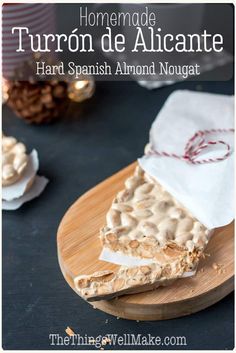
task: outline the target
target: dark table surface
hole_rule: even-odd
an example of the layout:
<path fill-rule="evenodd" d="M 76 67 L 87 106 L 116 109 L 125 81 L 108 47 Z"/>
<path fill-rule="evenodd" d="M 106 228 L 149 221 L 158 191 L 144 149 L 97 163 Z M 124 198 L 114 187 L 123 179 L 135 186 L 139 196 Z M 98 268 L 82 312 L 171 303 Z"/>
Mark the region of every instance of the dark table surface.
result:
<path fill-rule="evenodd" d="M 3 126 L 5 134 L 15 136 L 26 144 L 29 150 L 37 148 L 40 160 L 40 174 L 48 177 L 50 182 L 41 196 L 13 212 L 3 212 L 3 348 L 8 349 L 91 349 L 95 347 L 50 346 L 49 334 L 55 333 L 65 336 L 65 327 L 70 326 L 77 333 L 94 337 L 108 333 L 121 334 L 128 333 L 158 336 L 186 336 L 187 346 L 166 346 L 138 347 L 132 346 L 120 347 L 116 344 L 115 349 L 232 349 L 234 345 L 233 339 L 234 325 L 234 298 L 232 293 L 218 303 L 198 313 L 182 318 L 156 322 L 140 322 L 118 319 L 93 308 L 75 294 L 64 280 L 57 261 L 56 234 L 59 223 L 66 210 L 78 197 L 101 181 L 129 164 L 142 154 L 151 124 L 169 94 L 175 89 L 188 89 L 227 94 L 233 94 L 233 81 L 228 82 L 190 82 L 180 83 L 152 91 L 140 87 L 134 82 L 98 82 L 96 93 L 92 99 L 75 108 L 71 108 L 69 114 L 59 121 L 51 125 L 31 126 L 16 117 L 7 107 L 3 106 Z"/>

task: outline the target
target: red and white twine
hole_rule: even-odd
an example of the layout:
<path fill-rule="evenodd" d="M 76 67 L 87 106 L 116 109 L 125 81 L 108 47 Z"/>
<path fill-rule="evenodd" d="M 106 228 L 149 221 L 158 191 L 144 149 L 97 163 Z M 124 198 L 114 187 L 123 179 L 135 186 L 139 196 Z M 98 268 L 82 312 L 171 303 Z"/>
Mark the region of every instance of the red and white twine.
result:
<path fill-rule="evenodd" d="M 208 130 L 201 130 L 196 132 L 188 141 L 185 147 L 184 154 L 182 155 L 178 155 L 174 153 L 169 153 L 162 151 L 157 151 L 151 146 L 147 154 L 150 155 L 154 155 L 158 156 L 174 158 L 185 161 L 192 164 L 200 164 L 216 162 L 222 161 L 228 158 L 232 152 L 231 146 L 226 142 L 222 140 L 211 140 L 207 141 L 204 137 L 208 135 L 216 134 L 229 133 L 234 133 L 234 129 L 212 129 Z M 200 159 L 198 158 L 202 151 L 205 150 L 214 145 L 223 145 L 226 151 L 222 156 L 211 158 L 204 158 Z"/>

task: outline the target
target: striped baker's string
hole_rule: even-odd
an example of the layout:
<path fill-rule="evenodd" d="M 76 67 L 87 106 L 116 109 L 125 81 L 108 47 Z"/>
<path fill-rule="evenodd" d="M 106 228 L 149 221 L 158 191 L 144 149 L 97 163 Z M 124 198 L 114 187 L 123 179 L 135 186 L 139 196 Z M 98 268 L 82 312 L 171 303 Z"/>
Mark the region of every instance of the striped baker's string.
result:
<path fill-rule="evenodd" d="M 187 142 L 183 155 L 178 155 L 174 153 L 170 153 L 163 151 L 158 151 L 151 146 L 148 150 L 147 155 L 152 155 L 162 157 L 168 157 L 186 161 L 187 162 L 193 164 L 202 164 L 222 161 L 228 158 L 232 152 L 231 146 L 226 142 L 222 140 L 211 140 L 207 141 L 206 138 L 208 135 L 221 134 L 228 134 L 234 133 L 234 128 L 230 129 L 218 129 L 200 130 L 195 133 Z M 212 146 L 216 146 L 217 145 L 223 145 L 225 148 L 225 152 L 220 156 L 212 158 L 199 158 L 199 155 L 204 151 L 205 151 Z"/>

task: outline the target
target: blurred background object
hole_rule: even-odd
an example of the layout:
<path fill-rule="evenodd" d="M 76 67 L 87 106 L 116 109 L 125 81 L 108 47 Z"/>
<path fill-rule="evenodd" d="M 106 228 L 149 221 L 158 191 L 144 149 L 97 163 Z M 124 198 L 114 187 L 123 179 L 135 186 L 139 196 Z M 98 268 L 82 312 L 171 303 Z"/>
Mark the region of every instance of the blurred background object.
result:
<path fill-rule="evenodd" d="M 7 98 L 6 103 L 15 113 L 19 117 L 30 123 L 40 124 L 41 123 L 47 123 L 53 121 L 59 117 L 65 109 L 68 103 L 67 88 L 67 83 L 60 78 L 60 76 L 56 77 L 50 77 L 41 81 L 35 74 L 35 60 L 41 59 L 48 63 L 52 61 L 48 59 L 37 55 L 28 60 L 23 62 L 15 71 L 14 80 L 7 80 Z"/>
<path fill-rule="evenodd" d="M 202 24 L 203 17 L 205 10 L 205 4 L 158 4 L 148 4 L 149 13 L 154 13 L 157 20 L 157 25 L 153 28 L 156 32 L 158 27 L 162 30 L 158 33 L 162 36 L 168 33 L 174 36 L 181 34 L 185 36 L 188 34 L 200 33 Z M 170 52 L 164 51 L 152 52 L 148 53 L 149 61 L 167 61 L 172 64 L 176 64 L 178 63 L 183 65 L 188 58 L 187 53 L 179 53 L 175 51 Z M 128 47 L 127 61 L 130 62 L 137 60 L 137 53 L 132 53 L 132 43 L 135 43 L 137 32 L 136 27 L 125 26 L 124 31 L 125 36 L 129 39 L 130 48 Z M 120 11 L 131 13 L 136 12 L 141 15 L 147 5 L 147 4 L 124 4 L 120 4 Z M 146 44 L 150 42 L 150 30 L 145 26 L 142 31 Z M 142 65 L 146 64 L 146 56 L 138 54 L 138 59 Z"/>
<path fill-rule="evenodd" d="M 82 76 L 80 80 L 72 81 L 68 86 L 68 96 L 72 101 L 77 102 L 81 102 L 87 99 L 91 98 L 94 93 L 95 89 L 95 82 L 92 76 L 89 77 L 83 77 Z"/>
<path fill-rule="evenodd" d="M 23 31 L 22 38 L 22 45 L 24 45 L 25 51 L 16 54 L 16 49 L 18 42 L 19 36 L 17 32 L 12 35 L 12 27 L 28 27 L 31 34 L 37 34 L 41 35 L 44 33 L 56 33 L 56 4 L 38 3 L 35 4 L 31 3 L 5 3 L 2 7 L 2 59 L 3 67 L 2 65 L 3 78 L 8 79 L 14 75 L 14 70 L 18 68 L 22 63 L 24 61 L 31 59 L 32 55 L 26 33 Z M 52 49 L 54 48 L 54 44 L 52 43 L 48 46 Z"/>
<path fill-rule="evenodd" d="M 6 102 L 8 98 L 8 94 L 9 84 L 7 80 L 2 77 L 2 102 L 3 104 L 6 103 Z"/>
<path fill-rule="evenodd" d="M 22 32 L 22 47 L 26 50 L 23 52 L 15 52 L 18 45 L 19 33 L 12 33 L 12 27 L 28 27 L 32 35 L 41 35 L 44 33 L 56 33 L 56 4 L 20 4 L 3 4 L 2 37 L 3 83 L 3 103 L 7 103 L 10 108 L 20 117 L 29 123 L 33 123 L 38 124 L 51 122 L 62 116 L 69 102 L 67 90 L 68 84 L 64 77 L 46 77 L 36 76 L 35 62 L 38 60 L 44 60 L 46 64 L 57 64 L 58 58 L 54 51 L 55 47 L 54 43 L 50 41 L 49 46 L 50 52 L 43 56 L 37 53 L 33 54 L 30 48 L 30 44 L 26 32 Z M 95 86 L 93 78 L 89 80 L 79 81 L 80 87 L 77 87 L 78 83 L 74 83 L 69 84 L 70 89 L 69 93 L 70 97 L 73 101 L 80 102 L 93 96 Z M 44 43 L 44 39 L 42 36 L 42 46 Z"/>
<path fill-rule="evenodd" d="M 8 97 L 7 102 L 8 106 L 15 112 L 17 116 L 23 118 L 26 122 L 38 124 L 43 123 L 47 123 L 58 118 L 67 104 L 67 86 L 65 82 L 56 80 L 52 80 L 48 81 L 37 81 L 33 82 L 27 81 L 9 81 Z"/>

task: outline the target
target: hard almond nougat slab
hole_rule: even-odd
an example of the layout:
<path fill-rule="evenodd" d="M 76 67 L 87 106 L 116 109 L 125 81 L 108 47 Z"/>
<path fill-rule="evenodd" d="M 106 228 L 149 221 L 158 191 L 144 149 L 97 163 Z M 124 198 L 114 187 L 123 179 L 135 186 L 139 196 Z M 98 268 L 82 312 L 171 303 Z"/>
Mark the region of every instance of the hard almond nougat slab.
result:
<path fill-rule="evenodd" d="M 85 299 L 89 301 L 106 300 L 125 294 L 130 294 L 143 292 L 155 289 L 161 286 L 166 286 L 172 283 L 176 279 L 184 277 L 185 273 L 190 271 L 192 267 L 197 265 L 202 252 L 188 253 L 186 252 L 178 258 L 167 263 L 160 265 L 156 263 L 153 263 L 149 265 L 132 267 L 120 266 L 117 272 L 108 270 L 96 272 L 91 275 L 83 275 L 77 276 L 74 280 L 75 287 L 78 293 Z"/>
<path fill-rule="evenodd" d="M 129 178 L 125 181 L 125 189 L 118 193 L 111 206 L 106 217 L 107 223 L 105 227 L 101 229 L 100 235 L 103 246 L 127 255 L 151 259 L 158 262 L 163 261 L 162 255 L 165 256 L 165 249 L 167 244 L 172 244 L 177 249 L 186 249 L 192 252 L 194 249 L 204 247 L 208 240 L 209 230 L 197 220 L 165 190 L 161 185 L 148 175 L 138 166 L 135 171 L 134 175 Z"/>
<path fill-rule="evenodd" d="M 161 285 L 166 285 L 194 270 L 209 240 L 210 232 L 206 227 L 197 220 L 165 190 L 161 185 L 148 175 L 138 166 L 135 171 L 134 175 L 127 179 L 125 183 L 125 189 L 118 193 L 111 206 L 106 216 L 106 225 L 99 231 L 103 247 L 118 253 L 142 259 L 148 259 L 151 263 L 144 266 L 129 267 L 121 266 L 117 272 L 110 271 L 98 272 L 88 276 L 79 276 L 75 278 L 75 286 L 80 295 L 88 300 L 108 299 L 123 294 L 140 292 L 156 288 Z"/>

